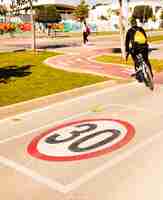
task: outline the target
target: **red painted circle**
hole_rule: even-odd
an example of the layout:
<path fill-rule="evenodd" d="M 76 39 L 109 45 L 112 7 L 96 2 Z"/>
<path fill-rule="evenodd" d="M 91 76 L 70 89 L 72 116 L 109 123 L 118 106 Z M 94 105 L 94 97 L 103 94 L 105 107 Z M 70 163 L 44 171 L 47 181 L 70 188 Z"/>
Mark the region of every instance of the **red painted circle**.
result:
<path fill-rule="evenodd" d="M 27 152 L 32 156 L 39 159 L 49 161 L 70 161 L 86 159 L 99 156 L 104 154 L 109 153 L 120 148 L 126 144 L 134 137 L 135 131 L 134 127 L 129 123 L 128 122 L 114 119 L 86 119 L 88 120 L 83 120 L 75 121 L 67 123 L 62 124 L 52 128 L 41 134 L 33 139 L 27 148 Z M 79 155 L 67 156 L 50 156 L 40 152 L 39 151 L 37 147 L 41 139 L 53 132 L 60 129 L 74 125 L 86 122 L 98 122 L 100 121 L 104 121 L 115 122 L 119 124 L 124 127 L 127 131 L 126 135 L 121 140 L 109 147 L 104 148 L 96 151 L 83 154 Z"/>

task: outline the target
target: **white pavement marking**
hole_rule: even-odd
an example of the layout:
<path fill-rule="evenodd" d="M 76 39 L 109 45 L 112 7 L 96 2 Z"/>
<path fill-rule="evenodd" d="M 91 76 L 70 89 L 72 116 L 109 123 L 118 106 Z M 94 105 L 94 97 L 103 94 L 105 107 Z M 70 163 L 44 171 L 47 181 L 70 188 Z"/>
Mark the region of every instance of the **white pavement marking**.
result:
<path fill-rule="evenodd" d="M 136 71 L 133 69 L 126 69 L 121 71 L 124 73 L 129 74 L 130 74 L 130 75 Z"/>
<path fill-rule="evenodd" d="M 80 61 L 79 62 L 84 60 L 80 58 L 77 58 L 76 61 Z"/>
<path fill-rule="evenodd" d="M 30 131 L 20 135 L 16 135 L 11 137 L 5 138 L 7 139 L 0 140 L 0 144 L 2 144 L 13 140 L 22 138 L 22 137 L 35 133 L 33 132 L 38 132 L 43 129 L 49 128 L 57 124 L 58 123 L 62 123 L 62 122 L 74 119 L 78 117 L 84 116 L 93 112 L 89 111 L 86 111 L 88 112 L 85 112 L 74 115 L 70 117 L 65 118 L 54 122 L 52 123 L 50 123 L 35 129 L 33 129 Z"/>
<path fill-rule="evenodd" d="M 32 134 L 36 132 L 38 132 L 43 129 L 49 128 L 57 124 L 62 123 L 66 121 L 70 120 L 87 115 L 92 114 L 90 113 L 101 112 L 103 110 L 107 109 L 108 107 L 113 106 L 121 107 L 124 109 L 119 112 L 126 111 L 132 109 L 137 110 L 135 111 L 150 112 L 149 110 L 146 110 L 142 108 L 138 108 L 134 106 L 128 106 L 120 104 L 106 104 L 105 106 L 97 105 L 96 105 L 89 109 L 91 110 L 85 112 L 79 113 L 70 117 L 69 117 L 62 119 L 59 120 L 52 123 L 50 123 L 35 129 L 33 129 L 30 131 L 20 135 L 16 135 L 11 137 L 6 138 L 2 140 L 0 140 L 0 144 L 1 144 L 12 141 L 13 140 L 19 139 L 25 136 Z M 117 113 L 113 113 L 116 117 L 116 114 L 119 114 Z M 97 108 L 97 112 L 96 110 Z"/>
<path fill-rule="evenodd" d="M 66 54 L 70 55 L 80 55 L 80 53 L 78 52 L 70 52 Z"/>
<path fill-rule="evenodd" d="M 107 92 L 114 92 L 116 90 L 124 88 L 129 86 L 130 85 L 134 85 L 138 82 L 134 81 L 136 82 L 129 83 L 124 85 L 123 84 L 121 85 L 117 85 L 113 87 L 104 89 L 99 91 L 95 92 L 85 95 L 77 97 L 61 102 L 55 103 L 56 108 L 57 107 L 60 106 L 64 106 L 62 105 L 69 103 L 71 104 L 76 101 L 81 99 L 84 100 L 91 97 L 96 97 L 97 94 L 103 94 Z M 28 115 L 31 115 L 33 113 L 37 113 L 43 111 L 45 111 L 55 106 L 53 105 L 55 104 L 51 104 L 51 105 L 45 107 L 30 111 L 24 113 L 18 114 L 17 115 L 13 117 L 14 116 L 7 117 L 9 118 L 1 119 L 0 122 L 1 123 L 5 122 L 3 121 L 12 120 L 14 117 L 19 118 L 24 117 Z M 12 107 L 10 106 L 6 106 L 6 109 Z"/>
<path fill-rule="evenodd" d="M 76 65 L 76 63 L 74 61 L 70 60 L 66 62 L 68 63 L 66 64 L 72 65 L 72 64 Z M 72 67 L 72 66 L 71 65 L 71 67 Z"/>
<path fill-rule="evenodd" d="M 66 66 L 67 66 L 69 65 L 65 62 L 58 61 L 57 65 Z"/>
<path fill-rule="evenodd" d="M 0 163 L 5 166 L 8 167 L 9 167 L 16 170 L 16 171 L 21 173 L 29 177 L 31 177 L 31 178 L 39 183 L 41 183 L 45 185 L 54 190 L 56 190 L 60 192 L 64 193 L 64 192 L 66 189 L 67 188 L 63 185 L 46 177 L 42 176 L 38 173 L 23 166 L 15 162 L 4 157 L 0 156 Z"/>
<path fill-rule="evenodd" d="M 52 123 L 50 123 L 35 129 L 33 129 L 30 131 L 20 135 L 17 135 L 3 139 L 4 140 L 0 140 L 0 144 L 1 144 L 12 141 L 12 140 L 19 139 L 23 137 L 34 133 L 34 132 L 38 132 L 43 129 L 49 128 L 57 124 L 62 123 L 66 121 L 70 120 L 87 115 L 92 114 L 90 113 L 101 112 L 103 110 L 107 109 L 108 107 L 113 106 L 121 107 L 123 108 L 120 112 L 129 110 L 133 109 L 137 111 L 147 112 L 151 112 L 148 110 L 143 109 L 145 108 L 138 108 L 138 107 L 119 104 L 106 104 L 105 106 L 97 105 L 96 105 L 89 109 L 91 110 L 85 112 L 79 113 L 70 117 L 69 117 L 62 119 L 59 120 Z M 115 112 L 117 113 L 113 113 L 114 117 L 115 116 L 119 113 Z M 97 112 L 96 110 L 97 108 Z M 99 112 L 98 110 L 99 108 Z"/>
<path fill-rule="evenodd" d="M 81 177 L 77 180 L 67 185 L 63 185 L 55 181 L 54 181 L 47 177 L 42 176 L 38 173 L 25 167 L 22 165 L 14 161 L 8 159 L 2 156 L 0 156 L 0 162 L 1 164 L 16 170 L 17 171 L 31 178 L 41 184 L 43 184 L 56 191 L 56 190 L 62 193 L 67 193 L 75 189 L 81 185 L 81 184 L 86 183 L 86 182 L 106 169 L 108 169 L 114 166 L 121 161 L 126 159 L 134 153 L 148 145 L 158 138 L 163 135 L 163 131 L 161 131 L 149 139 L 148 139 L 139 144 L 136 145 L 132 148 L 126 151 L 120 155 L 108 161 L 106 164 L 86 173 L 87 174 Z M 78 100 L 82 98 L 87 98 L 94 95 L 104 93 L 107 91 L 114 91 L 117 89 L 125 88 L 127 86 L 121 85 L 113 88 L 105 89 L 99 92 L 99 91 L 92 94 L 87 95 L 80 97 L 75 98 L 67 101 L 58 103 L 58 104 L 62 105 L 66 103 L 71 102 Z M 0 141 L 1 144 L 5 142 L 8 142 L 12 140 L 20 138 L 26 135 L 32 134 L 33 132 L 42 128 L 44 128 L 43 127 L 39 127 L 39 129 L 35 129 L 22 135 L 16 136 L 11 137 Z M 123 105 L 119 104 L 108 104 L 105 108 L 112 105 L 119 106 L 123 108 L 125 108 L 141 110 L 147 111 L 147 110 L 140 108 L 140 109 L 136 107 Z M 59 120 L 59 122 L 72 119 L 78 117 L 88 114 L 92 113 L 91 111 L 87 111 L 87 112 L 80 113 L 71 117 L 61 120 Z M 52 105 L 48 106 L 48 107 L 34 111 L 21 114 L 18 116 L 25 116 L 30 114 L 34 112 L 39 112 L 52 107 Z M 44 127 L 45 128 L 51 125 L 49 124 L 45 126 Z M 12 120 L 13 117 L 8 118 Z M 1 120 L 2 123 L 5 120 Z M 129 85 L 134 83 L 129 83 L 131 84 L 126 84 Z"/>
<path fill-rule="evenodd" d="M 105 164 L 97 168 L 96 169 L 89 172 L 85 175 L 72 183 L 66 186 L 66 190 L 65 193 L 73 190 L 80 186 L 81 184 L 85 183 L 89 180 L 96 176 L 100 173 L 107 169 L 114 167 L 115 165 L 124 160 L 129 158 L 130 156 L 148 145 L 149 145 L 162 136 L 163 136 L 163 130 L 162 130 L 156 134 L 153 134 L 155 135 L 151 137 L 146 140 L 145 141 L 138 144 L 121 154 L 117 156 L 111 160 L 110 160 Z"/>
<path fill-rule="evenodd" d="M 66 185 L 61 184 L 46 177 L 42 176 L 36 172 L 25 167 L 15 162 L 4 157 L 0 156 L 0 162 L 1 164 L 16 170 L 17 171 L 31 178 L 41 184 L 43 184 L 56 191 L 58 191 L 62 193 L 66 193 L 70 192 L 74 190 L 91 179 L 99 174 L 105 170 L 113 167 L 120 162 L 130 157 L 130 156 L 138 151 L 143 148 L 152 143 L 163 135 L 163 131 L 161 129 L 161 131 L 149 138 L 143 142 L 138 144 L 121 154 L 110 160 L 105 164 L 91 171 L 90 171 L 85 175 L 70 184 Z"/>
<path fill-rule="evenodd" d="M 99 107 L 102 109 L 106 109 L 110 106 L 114 106 L 121 107 L 125 109 L 133 109 L 137 111 L 147 112 L 151 112 L 150 111 L 143 108 L 138 107 L 134 106 L 125 105 L 121 104 L 106 104 L 105 106 L 97 105 L 92 106 L 92 109 L 90 106 L 90 110 L 89 110 L 85 112 L 79 113 L 66 118 L 55 121 L 52 123 L 47 124 L 43 126 L 38 127 L 40 128 L 33 129 L 30 131 L 23 134 L 21 134 L 6 138 L 2 140 L 0 140 L 0 144 L 8 142 L 13 140 L 22 138 L 23 137 L 35 133 L 33 132 L 38 132 L 43 129 L 49 128 L 57 124 L 80 117 L 93 113 L 96 108 Z M 56 104 L 55 105 L 56 106 L 62 105 L 66 103 L 71 103 L 77 100 L 80 100 L 81 98 L 85 98 L 96 95 L 98 93 L 104 93 L 106 92 L 106 88 L 103 92 L 103 90 L 99 92 L 95 92 L 95 93 L 84 96 L 83 96 L 68 100 L 64 102 L 60 102 Z M 31 116 L 31 114 L 36 112 L 36 113 L 44 111 L 49 109 L 53 107 L 54 105 L 50 105 L 51 106 L 47 106 L 47 107 L 27 112 L 22 114 L 16 115 L 14 118 L 20 118 L 25 117 L 29 115 Z M 0 123 L 2 123 L 5 121 L 13 119 L 13 118 L 14 117 L 10 117 L 3 120 L 0 120 Z M 118 87 L 115 88 L 119 88 L 119 85 Z M 114 114 L 116 114 L 115 112 Z"/>

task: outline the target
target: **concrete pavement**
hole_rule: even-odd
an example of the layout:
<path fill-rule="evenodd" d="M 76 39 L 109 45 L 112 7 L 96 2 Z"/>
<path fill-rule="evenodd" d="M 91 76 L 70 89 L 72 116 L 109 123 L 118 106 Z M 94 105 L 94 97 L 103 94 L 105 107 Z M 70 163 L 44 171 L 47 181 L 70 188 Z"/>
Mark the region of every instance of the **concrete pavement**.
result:
<path fill-rule="evenodd" d="M 141 199 L 153 200 L 153 198 L 162 199 L 163 195 L 162 191 L 163 177 L 162 169 L 163 163 L 161 158 L 163 151 L 162 145 L 163 133 L 162 117 L 163 113 L 160 107 L 163 98 L 162 85 L 156 85 L 155 92 L 152 92 L 142 85 L 134 82 L 129 84 L 112 87 L 86 95 L 58 103 L 18 115 L 0 121 L 1 127 L 0 143 L 1 185 L 0 195 L 6 200 L 11 199 L 15 200 L 24 199 L 45 199 L 47 200 L 53 198 L 57 200 L 84 200 L 91 199 L 98 200 L 102 199 L 107 200 L 132 199 L 136 200 Z M 81 143 L 78 147 L 80 151 L 75 151 L 77 142 Z M 60 143 L 55 143 L 55 135 L 57 135 L 57 141 L 64 141 Z M 73 140 L 72 133 L 78 133 Z M 98 132 L 98 137 L 94 135 Z"/>
<path fill-rule="evenodd" d="M 1 118 L 0 123 L 1 127 L 0 142 L 0 174 L 1 178 L 0 185 L 0 196 L 6 200 L 24 200 L 28 199 L 51 200 L 52 198 L 56 200 L 118 200 L 122 199 L 129 200 L 152 199 L 162 200 L 163 196 L 162 188 L 163 182 L 163 168 L 162 153 L 163 129 L 162 118 L 163 114 L 162 107 L 163 92 L 162 91 L 162 74 L 159 74 L 155 83 L 155 88 L 153 92 L 151 91 L 142 84 L 137 83 L 136 81 L 124 84 L 106 83 L 92 87 L 57 96 L 52 96 L 38 100 L 7 107 L 0 112 L 11 112 L 9 117 Z M 86 48 L 81 47 L 71 48 L 61 49 L 67 54 L 57 58 L 51 58 L 46 61 L 54 65 L 69 70 L 77 70 L 80 66 L 80 71 L 93 72 L 103 75 L 110 76 L 115 76 L 128 81 L 131 69 L 126 70 L 122 66 L 97 63 L 93 60 L 94 56 L 109 52 L 109 48 L 98 48 L 95 44 Z M 15 106 L 15 114 L 10 109 Z M 25 106 L 24 112 L 22 113 L 23 106 Z"/>

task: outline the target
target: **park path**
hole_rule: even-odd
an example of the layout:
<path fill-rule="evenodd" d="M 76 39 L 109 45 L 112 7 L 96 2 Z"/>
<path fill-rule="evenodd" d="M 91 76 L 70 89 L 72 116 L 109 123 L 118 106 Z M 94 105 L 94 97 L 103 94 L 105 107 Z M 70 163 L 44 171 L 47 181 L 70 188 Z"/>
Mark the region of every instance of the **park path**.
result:
<path fill-rule="evenodd" d="M 111 39 L 106 37 L 102 37 L 98 38 L 91 38 L 92 45 L 91 43 L 85 47 L 81 46 L 81 41 L 77 38 L 72 39 L 69 38 L 56 40 L 52 39 L 50 41 L 47 39 L 41 39 L 37 40 L 38 48 L 56 51 L 54 50 L 64 52 L 64 55 L 51 58 L 47 59 L 46 63 L 53 67 L 61 69 L 70 71 L 79 72 L 93 73 L 99 75 L 110 77 L 118 78 L 127 80 L 130 78 L 130 74 L 133 72 L 133 68 L 118 64 L 97 62 L 95 59 L 97 56 L 112 53 L 112 49 L 119 49 L 119 40 L 118 42 L 114 36 L 111 41 Z M 22 49 L 30 47 L 31 43 L 31 38 L 19 38 L 19 40 L 16 38 L 5 38 L 0 40 L 1 44 L 0 51 L 10 51 Z M 160 42 L 160 44 L 153 44 L 152 46 L 155 50 L 150 53 L 151 58 L 161 59 L 163 54 L 163 46 Z M 163 84 L 163 72 L 154 74 L 154 82 Z"/>
<path fill-rule="evenodd" d="M 70 71 L 78 72 L 82 72 L 93 73 L 101 75 L 110 77 L 114 77 L 126 79 L 130 78 L 130 75 L 133 71 L 133 69 L 128 67 L 124 67 L 123 65 L 115 64 L 108 64 L 96 61 L 95 59 L 97 56 L 104 55 L 111 53 L 111 48 L 103 48 L 105 49 L 99 48 L 94 48 L 94 46 L 87 46 L 89 47 L 85 47 L 77 48 L 75 52 L 74 48 L 69 48 L 69 51 L 64 51 L 65 54 L 60 56 L 50 58 L 46 60 L 46 63 L 52 66 L 62 69 Z"/>
<path fill-rule="evenodd" d="M 78 48 L 74 47 L 74 48 L 63 49 L 64 55 L 49 58 L 44 62 L 47 64 L 53 67 L 69 71 L 78 72 L 94 73 L 95 74 L 104 76 L 117 78 L 124 79 L 130 79 L 130 75 L 135 71 L 132 70 L 134 69 L 129 66 L 122 64 L 104 63 L 96 61 L 95 57 L 102 55 L 111 55 L 111 47 L 107 48 L 97 48 L 94 46 L 89 46 L 85 47 L 82 47 Z M 163 72 L 159 73 L 155 73 L 154 82 L 159 84 L 163 84 Z"/>

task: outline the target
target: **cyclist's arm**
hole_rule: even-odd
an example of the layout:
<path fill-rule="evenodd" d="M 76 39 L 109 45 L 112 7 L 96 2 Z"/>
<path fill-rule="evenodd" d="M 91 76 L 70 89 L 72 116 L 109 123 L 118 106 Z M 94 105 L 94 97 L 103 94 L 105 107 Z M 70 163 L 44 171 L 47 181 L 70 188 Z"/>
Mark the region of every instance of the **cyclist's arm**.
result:
<path fill-rule="evenodd" d="M 125 50 L 127 54 L 129 51 L 130 37 L 130 31 L 128 31 L 126 35 L 125 46 Z"/>

